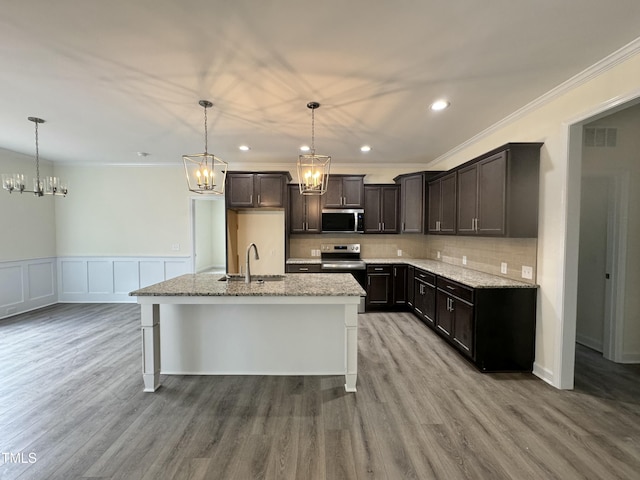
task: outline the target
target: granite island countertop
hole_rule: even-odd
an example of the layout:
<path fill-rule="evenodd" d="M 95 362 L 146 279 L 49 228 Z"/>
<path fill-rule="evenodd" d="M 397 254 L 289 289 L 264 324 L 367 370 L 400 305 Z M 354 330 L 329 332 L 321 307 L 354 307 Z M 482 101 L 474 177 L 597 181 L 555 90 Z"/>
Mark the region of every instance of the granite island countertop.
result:
<path fill-rule="evenodd" d="M 366 264 L 401 264 L 410 265 L 468 286 L 474 288 L 537 288 L 537 285 L 523 282 L 462 267 L 434 260 L 420 259 L 415 259 L 403 257 L 398 257 L 394 258 L 361 258 Z M 320 259 L 312 259 L 292 258 L 287 260 L 287 264 L 320 263 Z"/>
<path fill-rule="evenodd" d="M 286 274 L 275 280 L 271 279 L 263 282 L 252 281 L 249 285 L 242 280 L 231 281 L 227 280 L 221 281 L 224 275 L 204 273 L 200 274 L 187 274 L 130 292 L 129 296 L 355 296 L 360 297 L 367 295 L 351 274 Z"/>

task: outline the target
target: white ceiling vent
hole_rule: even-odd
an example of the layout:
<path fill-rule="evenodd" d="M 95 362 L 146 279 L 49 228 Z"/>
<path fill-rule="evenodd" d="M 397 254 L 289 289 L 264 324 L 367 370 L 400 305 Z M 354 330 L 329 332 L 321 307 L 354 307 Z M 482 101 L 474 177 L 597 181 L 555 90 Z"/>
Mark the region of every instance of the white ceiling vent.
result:
<path fill-rule="evenodd" d="M 599 127 L 584 127 L 584 145 L 587 147 L 615 147 L 617 140 L 617 128 Z"/>

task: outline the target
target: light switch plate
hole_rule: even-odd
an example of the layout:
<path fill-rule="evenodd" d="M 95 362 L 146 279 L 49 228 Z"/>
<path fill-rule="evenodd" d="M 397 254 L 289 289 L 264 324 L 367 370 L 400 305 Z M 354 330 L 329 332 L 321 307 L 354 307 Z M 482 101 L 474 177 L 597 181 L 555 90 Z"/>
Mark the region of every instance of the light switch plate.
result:
<path fill-rule="evenodd" d="M 503 274 L 507 274 L 507 264 L 506 262 L 502 262 L 501 265 L 501 273 Z"/>
<path fill-rule="evenodd" d="M 467 265 L 467 258 L 466 256 L 462 256 L 462 263 L 463 265 Z"/>
<path fill-rule="evenodd" d="M 437 259 L 441 259 L 441 252 L 439 251 L 437 251 Z"/>
<path fill-rule="evenodd" d="M 522 278 L 527 279 L 533 279 L 533 267 L 529 266 L 524 266 L 523 264 L 522 269 Z"/>
<path fill-rule="evenodd" d="M 402 255 L 402 251 L 403 250 L 399 249 L 397 251 L 397 256 L 401 257 Z"/>

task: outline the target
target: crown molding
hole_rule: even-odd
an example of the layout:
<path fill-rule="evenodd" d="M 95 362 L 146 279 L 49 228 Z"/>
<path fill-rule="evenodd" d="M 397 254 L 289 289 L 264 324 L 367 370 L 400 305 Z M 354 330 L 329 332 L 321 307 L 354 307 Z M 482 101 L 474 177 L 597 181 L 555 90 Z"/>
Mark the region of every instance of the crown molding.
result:
<path fill-rule="evenodd" d="M 518 120 L 572 90 L 596 78 L 632 57 L 640 54 L 640 36 L 586 69 L 565 81 L 539 97 L 462 143 L 427 164 L 434 165 L 449 158 L 502 128 Z"/>

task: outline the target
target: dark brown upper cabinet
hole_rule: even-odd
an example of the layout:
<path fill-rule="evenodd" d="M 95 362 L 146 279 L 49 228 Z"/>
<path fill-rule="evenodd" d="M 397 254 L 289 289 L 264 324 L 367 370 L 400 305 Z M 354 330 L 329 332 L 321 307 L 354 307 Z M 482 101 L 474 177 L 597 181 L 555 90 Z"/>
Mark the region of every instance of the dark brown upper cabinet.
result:
<path fill-rule="evenodd" d="M 364 233 L 398 233 L 399 185 L 364 184 Z"/>
<path fill-rule="evenodd" d="M 428 208 L 426 192 L 427 187 L 426 182 L 442 172 L 419 172 L 415 173 L 407 174 L 397 176 L 394 180 L 400 187 L 400 233 L 424 233 Z"/>
<path fill-rule="evenodd" d="M 297 184 L 289 184 L 289 233 L 321 233 L 321 219 L 320 196 L 314 195 L 301 195 Z"/>
<path fill-rule="evenodd" d="M 468 235 L 522 237 L 536 237 L 538 223 L 539 165 L 541 143 L 510 143 L 462 165 L 457 170 L 457 235 Z"/>
<path fill-rule="evenodd" d="M 428 183 L 428 227 L 427 232 L 430 234 L 439 234 L 454 235 L 456 232 L 456 226 L 457 184 L 457 173 L 455 171 Z"/>
<path fill-rule="evenodd" d="M 323 196 L 323 208 L 364 208 L 364 175 L 329 175 L 327 190 Z"/>
<path fill-rule="evenodd" d="M 258 173 L 250 172 L 228 172 L 226 180 L 226 191 L 225 195 L 227 208 L 285 208 L 287 194 L 286 185 L 291 178 L 289 172 L 262 172 Z"/>

